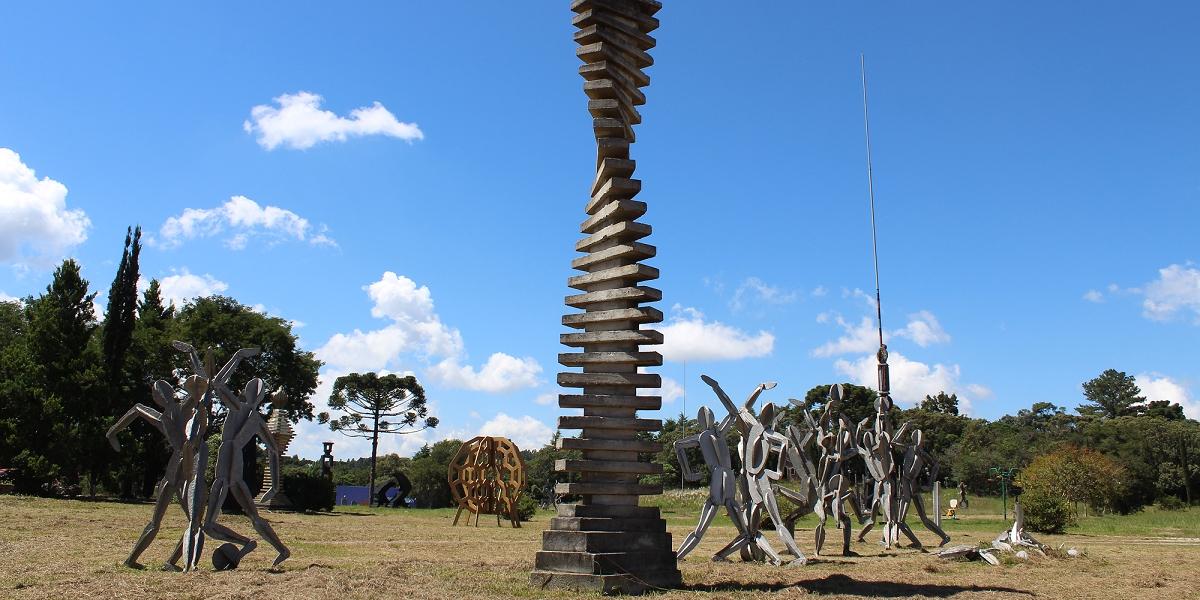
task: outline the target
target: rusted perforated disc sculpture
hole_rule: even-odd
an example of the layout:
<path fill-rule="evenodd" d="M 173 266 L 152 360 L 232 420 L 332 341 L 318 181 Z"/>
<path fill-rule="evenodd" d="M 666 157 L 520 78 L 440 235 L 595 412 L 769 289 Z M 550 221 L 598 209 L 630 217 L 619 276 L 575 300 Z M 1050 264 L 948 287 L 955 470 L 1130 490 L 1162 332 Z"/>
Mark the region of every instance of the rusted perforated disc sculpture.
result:
<path fill-rule="evenodd" d="M 509 519 L 513 527 L 520 527 L 520 521 L 517 511 L 517 503 L 526 481 L 523 459 L 517 446 L 507 438 L 500 437 L 478 436 L 464 443 L 452 459 L 448 468 L 448 481 L 454 500 L 458 507 L 453 524 L 456 526 L 463 511 L 468 511 L 467 523 L 470 523 L 470 514 L 474 514 L 476 527 L 482 514 L 495 514 L 499 526 L 502 515 Z"/>

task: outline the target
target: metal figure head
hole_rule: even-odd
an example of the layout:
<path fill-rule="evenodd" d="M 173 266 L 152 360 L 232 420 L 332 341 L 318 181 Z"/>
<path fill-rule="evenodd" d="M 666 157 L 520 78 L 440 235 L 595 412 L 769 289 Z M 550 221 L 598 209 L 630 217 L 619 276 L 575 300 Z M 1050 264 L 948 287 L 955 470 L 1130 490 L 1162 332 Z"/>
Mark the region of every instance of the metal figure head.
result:
<path fill-rule="evenodd" d="M 697 420 L 701 429 L 712 429 L 715 425 L 715 417 L 713 412 L 706 406 L 702 406 L 697 413 Z"/>
<path fill-rule="evenodd" d="M 247 383 L 243 392 L 243 396 L 250 405 L 250 409 L 257 409 L 258 405 L 267 397 L 265 382 L 259 378 L 254 378 Z"/>

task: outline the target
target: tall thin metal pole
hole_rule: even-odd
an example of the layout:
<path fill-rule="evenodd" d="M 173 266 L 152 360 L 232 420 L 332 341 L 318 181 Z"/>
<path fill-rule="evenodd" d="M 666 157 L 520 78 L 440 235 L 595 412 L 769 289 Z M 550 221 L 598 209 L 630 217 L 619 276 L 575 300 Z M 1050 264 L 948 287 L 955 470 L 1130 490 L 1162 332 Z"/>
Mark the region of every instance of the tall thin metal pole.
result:
<path fill-rule="evenodd" d="M 881 310 L 879 272 L 878 250 L 876 230 L 875 203 L 873 184 L 873 176 L 869 122 L 867 83 L 865 64 L 865 55 L 860 52 L 860 63 L 862 80 L 863 100 L 864 126 L 866 142 L 868 179 L 873 250 L 876 286 L 876 300 L 878 329 L 880 345 L 884 344 Z"/>
<path fill-rule="evenodd" d="M 681 424 L 683 429 L 682 433 L 682 437 L 687 437 L 687 430 L 688 418 L 686 413 L 687 383 L 687 361 L 683 360 L 683 395 L 682 399 Z M 682 467 L 680 471 L 681 481 L 681 492 L 685 491 L 685 482 Z"/>

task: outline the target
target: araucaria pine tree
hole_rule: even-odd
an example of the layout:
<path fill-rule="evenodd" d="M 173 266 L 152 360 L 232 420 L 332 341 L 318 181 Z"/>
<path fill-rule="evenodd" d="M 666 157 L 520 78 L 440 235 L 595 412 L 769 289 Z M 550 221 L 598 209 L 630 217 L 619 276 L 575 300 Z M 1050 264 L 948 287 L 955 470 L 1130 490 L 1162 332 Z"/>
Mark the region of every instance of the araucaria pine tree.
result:
<path fill-rule="evenodd" d="M 407 434 L 438 426 L 438 417 L 429 416 L 423 388 L 412 375 L 402 377 L 392 374 L 381 377 L 374 373 L 352 373 L 336 379 L 328 404 L 333 409 L 347 413 L 336 419 L 331 419 L 329 413 L 320 413 L 319 422 L 328 423 L 331 429 L 348 436 L 371 439 L 369 503 L 374 502 L 374 489 L 376 477 L 376 460 L 380 434 Z"/>

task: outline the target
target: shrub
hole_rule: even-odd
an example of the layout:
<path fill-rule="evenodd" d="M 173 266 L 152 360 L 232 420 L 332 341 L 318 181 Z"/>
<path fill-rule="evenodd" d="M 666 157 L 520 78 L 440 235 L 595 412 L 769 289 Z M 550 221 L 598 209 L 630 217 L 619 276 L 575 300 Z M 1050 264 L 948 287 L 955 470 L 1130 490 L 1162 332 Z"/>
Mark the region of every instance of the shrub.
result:
<path fill-rule="evenodd" d="M 1032 531 L 1044 533 L 1063 533 L 1066 527 L 1074 524 L 1074 517 L 1068 501 L 1062 497 L 1036 490 L 1027 492 L 1019 497 L 1024 514 L 1026 527 Z"/>
<path fill-rule="evenodd" d="M 532 498 L 529 494 L 522 494 L 517 501 L 517 512 L 519 521 L 530 521 L 533 516 L 536 512 L 537 506 L 537 501 Z"/>
<path fill-rule="evenodd" d="M 318 510 L 329 511 L 333 509 L 336 497 L 336 487 L 333 482 L 318 474 L 303 470 L 296 470 L 283 474 L 283 492 L 291 502 L 296 510 L 314 511 Z"/>
<path fill-rule="evenodd" d="M 1179 511 L 1187 508 L 1187 504 L 1182 500 L 1176 496 L 1172 495 L 1168 495 L 1158 498 L 1157 506 L 1160 510 L 1169 511 Z"/>

